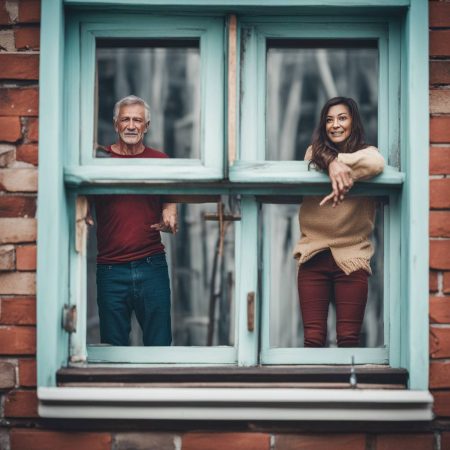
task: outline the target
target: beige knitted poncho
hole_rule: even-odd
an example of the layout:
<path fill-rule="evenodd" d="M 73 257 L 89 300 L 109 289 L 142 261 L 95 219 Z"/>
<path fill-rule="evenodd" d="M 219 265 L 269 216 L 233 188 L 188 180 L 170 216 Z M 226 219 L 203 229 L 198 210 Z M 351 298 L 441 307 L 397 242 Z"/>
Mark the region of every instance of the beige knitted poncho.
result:
<path fill-rule="evenodd" d="M 369 237 L 374 228 L 375 210 L 375 198 L 369 197 L 347 196 L 344 201 L 333 209 L 331 201 L 323 206 L 318 206 L 323 196 L 305 196 L 299 211 L 299 218 L 301 233 L 301 237 L 294 250 L 294 256 L 300 265 L 325 249 L 330 249 L 337 264 L 347 275 L 361 268 L 371 274 L 370 261 L 374 251 Z M 341 153 L 337 156 L 339 161 L 349 166 L 354 181 L 368 179 L 382 172 L 384 167 L 384 159 L 375 147 L 368 147 L 353 153 Z M 310 146 L 305 154 L 305 160 L 310 160 L 312 151 Z"/>

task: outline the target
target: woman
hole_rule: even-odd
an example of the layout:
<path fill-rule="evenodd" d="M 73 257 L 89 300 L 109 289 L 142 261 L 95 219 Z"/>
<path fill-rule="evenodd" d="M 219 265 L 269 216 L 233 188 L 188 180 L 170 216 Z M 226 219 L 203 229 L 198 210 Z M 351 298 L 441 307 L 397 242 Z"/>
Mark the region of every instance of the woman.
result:
<path fill-rule="evenodd" d="M 328 172 L 332 186 L 332 192 L 323 199 L 305 195 L 299 216 L 301 236 L 294 253 L 299 265 L 298 286 L 304 329 L 304 347 L 323 347 L 326 341 L 328 308 L 331 297 L 335 299 L 337 322 L 337 343 L 339 347 L 358 347 L 361 325 L 363 320 L 368 291 L 368 277 L 371 273 L 370 260 L 374 252 L 369 237 L 374 228 L 375 198 L 357 196 L 344 198 L 355 181 L 370 178 L 382 172 L 384 167 L 384 160 L 375 147 L 367 145 L 364 140 L 364 132 L 356 102 L 349 98 L 337 97 L 329 100 L 322 109 L 319 124 L 314 133 L 312 145 L 308 148 L 305 157 L 313 167 Z"/>

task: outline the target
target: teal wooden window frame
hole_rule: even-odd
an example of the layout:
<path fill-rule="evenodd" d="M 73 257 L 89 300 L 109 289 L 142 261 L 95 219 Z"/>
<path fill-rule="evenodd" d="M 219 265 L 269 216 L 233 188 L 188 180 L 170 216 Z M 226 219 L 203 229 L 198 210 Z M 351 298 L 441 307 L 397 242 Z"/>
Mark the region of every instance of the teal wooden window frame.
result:
<path fill-rule="evenodd" d="M 285 195 L 325 193 L 328 189 L 328 181 L 324 175 L 308 172 L 305 164 L 300 162 L 295 167 L 281 162 L 275 168 L 261 161 L 257 171 L 247 172 L 244 185 L 230 172 L 230 184 L 225 186 L 194 184 L 186 185 L 192 178 L 188 169 L 181 178 L 165 171 L 163 181 L 149 178 L 146 166 L 124 171 L 118 167 L 76 163 L 66 158 L 72 136 L 78 133 L 80 122 L 69 123 L 66 112 L 71 94 L 66 89 L 70 78 L 82 72 L 67 73 L 66 58 L 78 57 L 71 52 L 69 15 L 75 14 L 74 9 L 64 11 L 64 6 L 72 8 L 87 8 L 109 4 L 123 15 L 123 8 L 165 15 L 168 10 L 182 9 L 188 18 L 193 12 L 221 16 L 232 11 L 247 17 L 255 11 L 272 15 L 275 11 L 285 16 L 308 16 L 353 15 L 359 17 L 394 17 L 388 22 L 399 21 L 398 36 L 401 47 L 400 140 L 400 163 L 404 176 L 394 169 L 388 169 L 382 176 L 356 187 L 355 194 L 388 195 L 395 210 L 389 217 L 398 224 L 398 235 L 391 235 L 390 239 L 401 243 L 400 273 L 392 274 L 399 279 L 399 319 L 400 337 L 397 355 L 398 366 L 408 368 L 410 376 L 409 389 L 427 390 L 428 381 L 428 331 L 427 327 L 428 283 L 428 177 L 428 157 L 423 150 L 428 148 L 428 94 L 427 51 L 428 38 L 427 3 L 420 0 L 328 0 L 324 6 L 322 0 L 222 0 L 213 5 L 205 0 L 130 0 L 68 0 L 64 1 L 42 0 L 42 22 L 40 80 L 40 137 L 38 235 L 38 272 L 37 287 L 38 309 L 38 386 L 55 386 L 57 369 L 69 362 L 69 338 L 61 326 L 62 305 L 70 303 L 69 293 L 71 241 L 70 230 L 73 225 L 73 201 L 76 194 L 109 192 L 198 193 L 237 193 L 241 195 L 243 218 L 236 244 L 240 250 L 237 259 L 239 266 L 249 268 L 239 287 L 239 297 L 258 287 L 256 268 L 250 264 L 256 259 L 257 243 L 256 227 L 258 215 L 255 195 Z M 238 326 L 239 333 L 235 359 L 241 365 L 255 365 L 258 353 L 257 328 L 251 336 L 243 326 Z M 245 316 L 244 304 L 241 300 L 240 309 L 242 324 Z M 196 177 L 197 182 L 215 178 Z M 274 176 L 277 172 L 280 177 L 275 183 Z M 174 172 L 183 173 L 178 167 Z"/>
<path fill-rule="evenodd" d="M 290 176 L 292 182 L 306 181 L 305 163 L 301 161 L 271 161 L 266 158 L 266 75 L 267 40 L 272 39 L 295 39 L 348 41 L 353 40 L 372 40 L 377 42 L 379 60 L 378 87 L 378 146 L 385 159 L 390 165 L 386 170 L 394 177 L 399 175 L 399 183 L 402 174 L 398 172 L 400 151 L 399 130 L 401 41 L 400 21 L 383 17 L 333 17 L 311 16 L 307 17 L 265 16 L 243 17 L 240 23 L 240 76 L 240 89 L 244 93 L 240 105 L 240 151 L 236 160 L 230 169 L 230 179 L 235 182 L 262 181 L 269 183 L 280 183 Z M 317 349 L 293 348 L 271 348 L 269 308 L 270 302 L 270 277 L 262 275 L 262 335 L 260 364 L 348 364 L 353 356 L 359 364 L 376 363 L 398 367 L 400 362 L 400 329 L 397 325 L 401 319 L 398 301 L 400 297 L 400 284 L 393 274 L 401 272 L 399 238 L 400 220 L 400 204 L 396 192 L 397 185 L 388 190 L 389 206 L 385 208 L 384 273 L 384 347 L 351 349 L 333 348 Z M 264 243 L 262 259 L 264 267 L 267 271 L 271 260 L 269 248 L 270 230 L 266 229 L 264 236 L 259 237 Z M 374 192 L 368 187 L 367 193 Z"/>
<path fill-rule="evenodd" d="M 190 17 L 173 15 L 147 14 L 81 13 L 70 13 L 68 19 L 66 33 L 67 51 L 65 75 L 66 84 L 67 120 L 64 136 L 65 140 L 66 157 L 65 170 L 66 178 L 75 177 L 103 180 L 126 179 L 131 180 L 177 180 L 183 172 L 183 178 L 195 181 L 223 179 L 224 165 L 224 93 L 223 89 L 224 63 L 223 54 L 217 52 L 217 48 L 224 48 L 224 16 Z M 97 158 L 93 156 L 95 100 L 96 40 L 105 38 L 124 39 L 128 41 L 134 39 L 198 39 L 200 50 L 201 109 L 200 114 L 200 159 L 177 158 L 173 159 L 144 160 L 138 164 L 134 160 L 118 161 L 113 159 Z"/>

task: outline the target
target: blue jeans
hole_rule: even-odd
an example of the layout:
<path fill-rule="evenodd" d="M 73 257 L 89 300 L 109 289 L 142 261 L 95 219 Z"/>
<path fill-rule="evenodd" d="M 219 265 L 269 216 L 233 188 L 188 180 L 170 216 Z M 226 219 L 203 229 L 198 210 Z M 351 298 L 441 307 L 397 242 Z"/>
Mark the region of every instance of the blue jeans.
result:
<path fill-rule="evenodd" d="M 143 341 L 145 346 L 167 346 L 171 344 L 170 288 L 167 263 L 164 253 L 154 255 L 135 261 L 116 264 L 97 264 L 97 300 L 99 312 L 101 342 L 117 346 L 129 346 L 129 336 L 131 329 L 131 316 L 133 309 L 143 332 Z"/>

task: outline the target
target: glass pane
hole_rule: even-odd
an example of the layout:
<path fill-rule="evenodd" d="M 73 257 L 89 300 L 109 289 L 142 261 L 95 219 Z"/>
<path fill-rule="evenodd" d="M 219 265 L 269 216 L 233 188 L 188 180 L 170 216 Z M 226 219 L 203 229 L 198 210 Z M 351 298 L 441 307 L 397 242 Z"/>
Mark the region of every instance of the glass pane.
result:
<path fill-rule="evenodd" d="M 233 198 L 224 198 L 224 219 L 221 223 L 218 219 L 218 205 L 214 203 L 184 203 L 178 205 L 178 233 L 174 236 L 167 233 L 161 233 L 166 255 L 169 272 L 171 297 L 172 346 L 202 346 L 221 345 L 230 346 L 234 345 L 235 326 L 234 322 L 235 300 L 234 240 L 235 232 L 233 218 L 239 220 L 238 205 Z M 90 230 L 88 239 L 87 292 L 88 313 L 87 322 L 87 344 L 100 344 L 99 317 L 97 303 L 96 267 L 97 251 L 97 231 L 94 225 Z M 133 310 L 132 317 L 132 327 L 130 335 L 130 345 L 143 345 L 142 332 Z"/>
<path fill-rule="evenodd" d="M 144 142 L 147 146 L 163 151 L 173 158 L 200 158 L 199 138 L 200 134 L 200 55 L 199 40 L 122 40 L 104 39 L 97 41 L 96 59 L 97 63 L 97 136 L 94 146 L 109 146 L 115 142 L 116 137 L 112 122 L 114 104 L 120 99 L 131 94 L 142 98 L 149 104 L 151 116 L 150 130 L 146 134 Z"/>
<path fill-rule="evenodd" d="M 303 327 L 297 287 L 297 264 L 292 255 L 293 250 L 300 237 L 300 231 L 298 223 L 299 205 L 263 204 L 262 209 L 263 226 L 266 243 L 263 252 L 266 269 L 262 278 L 269 281 L 264 286 L 268 287 L 268 292 L 264 292 L 264 298 L 269 297 L 270 337 L 270 347 L 282 348 L 291 347 L 303 347 Z M 377 206 L 375 228 L 371 239 L 375 249 L 375 253 L 371 261 L 372 274 L 369 278 L 369 288 L 368 299 L 360 337 L 360 347 L 382 347 L 384 343 L 383 266 L 384 251 L 383 236 L 383 225 L 384 221 L 383 206 Z M 327 336 L 326 347 L 336 347 L 336 316 L 334 304 L 331 300 L 328 311 Z"/>
<path fill-rule="evenodd" d="M 377 146 L 378 67 L 378 51 L 375 41 L 327 41 L 279 40 L 272 39 L 267 41 L 266 84 L 266 160 L 303 160 L 306 149 L 310 144 L 313 131 L 318 122 L 321 108 L 328 99 L 337 96 L 351 97 L 358 103 L 366 133 L 367 143 Z"/>

